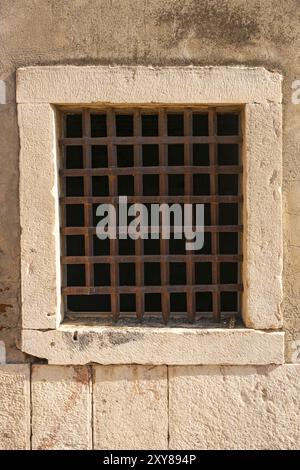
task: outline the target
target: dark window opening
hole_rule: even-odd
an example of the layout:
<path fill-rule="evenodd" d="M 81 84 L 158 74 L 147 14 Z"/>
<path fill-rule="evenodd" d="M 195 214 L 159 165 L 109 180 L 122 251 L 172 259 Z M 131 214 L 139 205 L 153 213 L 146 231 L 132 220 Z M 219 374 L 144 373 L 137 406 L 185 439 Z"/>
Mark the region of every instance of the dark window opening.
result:
<path fill-rule="evenodd" d="M 121 115 L 116 115 L 116 136 L 119 137 L 132 136 L 133 134 L 133 115 L 127 114 L 129 115 L 123 115 L 119 114 Z"/>
<path fill-rule="evenodd" d="M 142 136 L 158 136 L 158 125 L 159 127 L 158 120 L 158 115 L 152 114 L 154 115 L 151 114 L 147 115 L 142 115 L 141 120 L 142 118 Z"/>
<path fill-rule="evenodd" d="M 159 164 L 159 146 L 155 144 L 148 144 L 146 145 L 142 145 L 143 166 L 158 166 Z"/>
<path fill-rule="evenodd" d="M 66 151 L 66 168 L 69 169 L 78 169 L 83 168 L 83 151 L 82 146 L 79 146 L 75 145 L 73 146 L 66 146 L 65 153 Z"/>
<path fill-rule="evenodd" d="M 160 285 L 161 283 L 161 278 L 160 263 L 144 263 L 144 281 L 145 285 Z"/>
<path fill-rule="evenodd" d="M 80 114 L 67 114 L 65 124 L 66 128 L 65 133 L 66 137 L 71 138 L 78 138 L 82 137 L 82 115 Z"/>
<path fill-rule="evenodd" d="M 118 167 L 132 167 L 134 159 L 133 146 L 129 145 L 118 145 L 117 148 L 117 161 Z"/>
<path fill-rule="evenodd" d="M 121 286 L 134 286 L 136 281 L 135 276 L 135 267 L 134 263 L 120 263 L 119 266 L 119 282 Z"/>
<path fill-rule="evenodd" d="M 206 113 L 193 113 L 193 136 L 208 136 L 208 114 Z"/>
<path fill-rule="evenodd" d="M 217 134 L 221 136 L 228 135 L 226 136 L 233 135 L 239 135 L 239 114 L 222 113 L 218 113 L 217 116 Z"/>
<path fill-rule="evenodd" d="M 193 165 L 198 166 L 209 166 L 209 144 L 194 144 L 193 147 Z"/>
<path fill-rule="evenodd" d="M 184 164 L 184 145 L 182 144 L 170 144 L 172 145 L 168 145 L 168 165 L 171 166 L 183 166 Z"/>
<path fill-rule="evenodd" d="M 182 113 L 178 114 L 173 113 L 171 114 L 167 114 L 167 130 L 168 136 L 183 136 L 184 134 L 184 116 Z"/>
<path fill-rule="evenodd" d="M 241 277 L 242 255 L 242 184 L 241 147 L 242 140 L 239 110 L 227 112 L 225 108 L 176 108 L 159 109 L 135 108 L 119 110 L 100 108 L 65 113 L 63 121 L 61 184 L 61 215 L 63 291 L 66 308 L 66 318 L 95 317 L 115 322 L 131 317 L 138 323 L 154 318 L 157 324 L 172 323 L 196 323 L 208 319 L 213 322 L 223 322 L 240 315 L 242 286 Z M 179 239 L 174 234 L 174 220 L 171 216 L 170 240 L 149 237 L 142 240 L 127 239 L 105 240 L 97 238 L 96 227 L 103 216 L 96 216 L 99 203 L 112 203 L 117 210 L 119 195 L 129 196 L 131 202 L 144 203 L 149 210 L 151 203 L 193 204 L 193 225 L 196 221 L 196 204 L 204 204 L 204 247 L 187 250 L 185 234 Z M 134 217 L 127 217 L 129 223 Z"/>
<path fill-rule="evenodd" d="M 92 167 L 95 168 L 108 168 L 108 164 L 107 147 L 103 145 L 93 145 L 91 146 L 92 156 Z"/>
<path fill-rule="evenodd" d="M 96 286 L 109 286 L 110 284 L 110 265 L 108 264 L 94 264 L 94 282 Z"/>
<path fill-rule="evenodd" d="M 94 137 L 104 137 L 107 135 L 106 118 L 106 114 L 91 114 L 91 136 Z"/>
<path fill-rule="evenodd" d="M 161 313 L 162 308 L 161 303 L 161 294 L 157 293 L 148 293 L 146 294 L 145 295 L 145 312 L 152 312 Z"/>

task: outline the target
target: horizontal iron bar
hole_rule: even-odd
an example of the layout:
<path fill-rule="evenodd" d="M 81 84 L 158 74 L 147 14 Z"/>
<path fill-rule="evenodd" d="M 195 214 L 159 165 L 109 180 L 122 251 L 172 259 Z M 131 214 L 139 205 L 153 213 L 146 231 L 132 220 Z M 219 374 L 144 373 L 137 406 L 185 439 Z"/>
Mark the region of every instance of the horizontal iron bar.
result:
<path fill-rule="evenodd" d="M 64 138 L 60 139 L 60 143 L 65 146 L 70 145 L 105 145 L 109 144 L 118 145 L 132 145 L 137 144 L 141 145 L 154 144 L 183 144 L 187 143 L 194 144 L 201 144 L 209 143 L 214 144 L 237 144 L 242 142 L 242 136 L 155 136 L 151 137 L 141 136 L 135 136 L 119 137 L 115 136 L 113 137 L 93 137 L 71 138 Z"/>
<path fill-rule="evenodd" d="M 156 196 L 140 196 L 137 195 L 133 196 L 127 196 L 127 202 L 130 203 L 183 203 L 236 203 L 243 202 L 243 196 L 225 195 L 196 195 L 189 196 L 185 195 L 169 196 L 171 195 L 163 196 L 162 195 Z M 59 199 L 62 204 L 80 204 L 113 203 L 117 203 L 119 199 L 119 196 L 83 196 L 79 197 L 63 197 Z"/>
<path fill-rule="evenodd" d="M 98 264 L 113 264 L 117 262 L 129 262 L 133 263 L 138 261 L 151 262 L 174 262 L 178 261 L 183 262 L 187 262 L 187 255 L 179 254 L 175 254 L 171 255 L 116 255 L 94 256 L 68 256 L 62 257 L 62 264 L 83 264 L 87 263 Z M 190 253 L 192 254 L 192 262 L 240 262 L 243 260 L 243 256 L 238 254 L 229 254 L 217 255 L 207 254 L 199 255 Z"/>
<path fill-rule="evenodd" d="M 80 286 L 70 286 L 61 288 L 63 293 L 69 295 L 80 295 L 103 294 L 137 293 L 141 291 L 145 293 L 162 293 L 166 291 L 170 293 L 175 292 L 185 292 L 189 291 L 198 292 L 235 292 L 243 290 L 243 284 L 212 284 L 202 285 L 198 285 L 179 285 L 157 286 L 118 286 L 114 287 L 110 286 L 98 286 L 92 287 Z"/>
<path fill-rule="evenodd" d="M 243 225 L 219 225 L 215 226 L 211 225 L 205 225 L 203 228 L 205 232 L 243 232 Z M 89 233 L 96 234 L 96 227 L 61 227 L 61 231 L 63 235 L 84 235 Z M 162 233 L 162 226 L 156 227 L 152 227 L 152 233 Z M 172 234 L 175 230 L 176 226 L 170 226 L 170 231 Z M 197 228 L 193 225 L 192 229 L 194 232 Z M 151 238 L 149 233 L 149 239 Z"/>
<path fill-rule="evenodd" d="M 95 311 L 91 312 L 78 312 L 67 310 L 65 320 L 71 319 L 86 318 L 99 318 L 107 320 L 112 320 L 112 314 L 110 311 L 100 312 Z M 154 312 L 146 310 L 144 312 L 145 317 L 141 319 L 145 321 L 145 326 L 147 326 L 147 320 L 152 318 L 162 320 L 162 312 L 158 311 Z M 212 320 L 212 312 L 202 312 L 196 310 L 197 315 L 195 319 L 194 323 L 200 320 L 206 320 L 204 321 Z M 238 311 L 225 312 L 221 311 L 222 319 L 223 320 L 227 319 L 228 320 L 234 317 L 238 317 L 239 313 Z M 171 322 L 181 316 L 187 318 L 187 312 L 170 312 L 172 315 L 169 322 Z M 136 312 L 131 312 L 119 312 L 123 314 L 122 315 L 121 321 L 123 321 L 125 317 L 136 319 L 138 322 Z M 64 325 L 66 322 L 64 320 Z M 148 324 L 151 326 L 151 323 Z M 237 320 L 239 319 L 235 318 Z"/>
<path fill-rule="evenodd" d="M 59 173 L 63 176 L 75 177 L 82 176 L 94 176 L 109 175 L 113 174 L 118 175 L 132 175 L 155 174 L 162 174 L 166 173 L 173 174 L 207 174 L 217 172 L 220 174 L 239 174 L 243 172 L 243 167 L 238 165 L 224 165 L 220 166 L 158 166 L 126 167 L 86 168 L 78 169 L 61 169 Z"/>

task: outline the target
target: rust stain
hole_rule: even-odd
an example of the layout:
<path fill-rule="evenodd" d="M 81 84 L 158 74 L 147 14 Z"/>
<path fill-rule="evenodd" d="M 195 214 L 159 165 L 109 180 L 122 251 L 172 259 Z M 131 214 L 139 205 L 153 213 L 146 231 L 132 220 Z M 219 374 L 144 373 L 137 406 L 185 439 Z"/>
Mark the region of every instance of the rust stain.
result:
<path fill-rule="evenodd" d="M 149 392 L 153 394 L 153 396 L 156 400 L 160 400 L 161 397 L 159 392 L 156 388 L 151 386 L 147 386 L 146 384 L 138 382 L 139 381 L 134 381 L 133 384 L 133 393 L 137 394 L 138 395 L 145 395 L 149 394 Z"/>
<path fill-rule="evenodd" d="M 12 308 L 14 307 L 10 304 L 0 304 L 0 313 L 5 313 L 7 309 L 8 308 Z"/>
<path fill-rule="evenodd" d="M 42 450 L 53 449 L 54 446 L 57 441 L 60 437 L 58 434 L 60 430 L 62 422 L 61 421 L 56 424 L 56 425 L 52 431 L 50 432 L 48 436 L 43 438 L 41 442 L 37 448 L 38 450 Z M 79 391 L 73 391 L 66 401 L 62 411 L 63 411 L 62 414 L 68 413 L 68 412 L 72 407 L 77 400 L 79 395 Z"/>
<path fill-rule="evenodd" d="M 39 450 L 47 449 L 51 449 L 53 446 L 55 442 L 55 437 L 52 432 L 48 437 L 43 438 L 42 442 L 41 443 L 37 448 Z M 60 426 L 58 426 L 54 431 L 54 433 L 58 433 L 56 432 L 58 431 Z"/>
<path fill-rule="evenodd" d="M 11 288 L 7 287 L 4 287 L 6 288 L 0 288 L 0 292 L 10 291 L 8 290 Z"/>
<path fill-rule="evenodd" d="M 89 383 L 90 378 L 89 375 L 89 370 L 84 367 L 79 366 L 75 366 L 74 369 L 74 377 L 75 381 L 84 385 L 88 385 Z"/>

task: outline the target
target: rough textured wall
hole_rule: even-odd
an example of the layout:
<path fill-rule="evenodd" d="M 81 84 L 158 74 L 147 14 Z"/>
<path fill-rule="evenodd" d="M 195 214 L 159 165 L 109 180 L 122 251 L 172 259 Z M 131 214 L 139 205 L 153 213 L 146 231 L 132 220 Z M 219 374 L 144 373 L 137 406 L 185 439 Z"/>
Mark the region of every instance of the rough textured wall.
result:
<path fill-rule="evenodd" d="M 284 76 L 284 179 L 283 186 L 284 208 L 284 297 L 283 308 L 288 341 L 287 360 L 291 357 L 291 339 L 300 338 L 300 317 L 299 313 L 300 289 L 300 184 L 300 166 L 298 159 L 300 144 L 299 119 L 300 107 L 291 103 L 291 82 L 300 78 L 300 5 L 298 0 L 255 0 L 251 2 L 244 0 L 135 0 L 133 9 L 131 0 L 0 0 L 0 79 L 5 80 L 7 88 L 7 105 L 0 105 L 0 160 L 1 164 L 0 183 L 0 221 L 0 339 L 6 342 L 8 350 L 8 361 L 15 362 L 26 360 L 18 348 L 20 316 L 20 278 L 18 188 L 18 134 L 15 99 L 15 70 L 20 66 L 58 64 L 122 64 L 183 65 L 192 64 L 203 65 L 230 64 L 259 65 L 280 71 Z"/>

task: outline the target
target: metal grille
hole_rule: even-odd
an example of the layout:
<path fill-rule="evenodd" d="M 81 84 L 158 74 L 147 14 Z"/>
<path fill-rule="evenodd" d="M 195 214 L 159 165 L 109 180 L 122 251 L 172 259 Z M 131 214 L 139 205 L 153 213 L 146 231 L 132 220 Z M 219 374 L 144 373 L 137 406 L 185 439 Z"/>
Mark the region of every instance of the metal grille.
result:
<path fill-rule="evenodd" d="M 243 287 L 241 282 L 242 184 L 241 147 L 242 143 L 241 118 L 239 109 L 197 108 L 145 108 L 115 109 L 110 107 L 103 109 L 62 110 L 62 137 L 60 141 L 62 151 L 61 186 L 61 206 L 62 262 L 64 283 L 62 290 L 65 300 L 67 317 L 94 317 L 116 321 L 131 318 L 144 322 L 154 318 L 159 323 L 210 320 L 217 322 L 239 315 Z M 149 240 L 99 240 L 96 235 L 96 208 L 101 203 L 112 203 L 117 206 L 119 195 L 127 195 L 129 203 L 205 203 L 205 246 L 200 251 L 185 251 L 185 240 L 169 239 Z"/>

